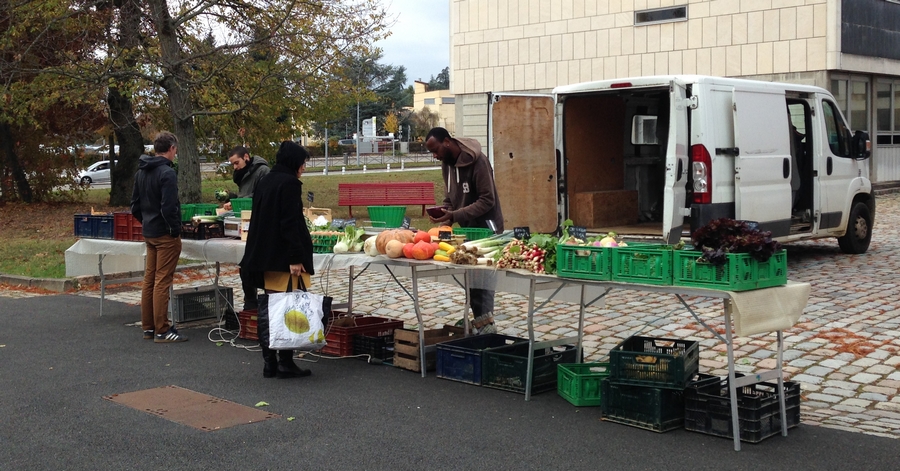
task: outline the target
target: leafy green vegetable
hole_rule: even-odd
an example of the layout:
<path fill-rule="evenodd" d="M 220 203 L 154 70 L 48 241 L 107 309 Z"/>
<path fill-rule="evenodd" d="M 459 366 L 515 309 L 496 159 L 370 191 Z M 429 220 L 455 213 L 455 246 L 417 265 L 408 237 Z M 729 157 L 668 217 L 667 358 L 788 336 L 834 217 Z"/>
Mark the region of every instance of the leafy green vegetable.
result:
<path fill-rule="evenodd" d="M 724 265 L 727 261 L 727 253 L 747 253 L 758 261 L 766 261 L 782 247 L 778 242 L 771 239 L 771 231 L 761 231 L 753 224 L 746 221 L 739 221 L 728 218 L 720 218 L 711 221 L 706 225 L 700 228 L 692 234 L 692 242 L 695 247 L 703 252 L 703 258 L 713 265 Z"/>

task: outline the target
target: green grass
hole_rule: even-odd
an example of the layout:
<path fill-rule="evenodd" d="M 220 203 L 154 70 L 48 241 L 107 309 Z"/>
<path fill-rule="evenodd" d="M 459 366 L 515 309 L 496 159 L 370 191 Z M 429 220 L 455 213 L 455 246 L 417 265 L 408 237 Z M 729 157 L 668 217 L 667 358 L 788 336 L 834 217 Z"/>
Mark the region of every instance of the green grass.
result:
<path fill-rule="evenodd" d="M 0 251 L 0 273 L 39 278 L 65 278 L 65 250 L 73 244 L 75 240 L 55 240 L 51 239 L 35 240 L 20 238 L 6 240 Z"/>

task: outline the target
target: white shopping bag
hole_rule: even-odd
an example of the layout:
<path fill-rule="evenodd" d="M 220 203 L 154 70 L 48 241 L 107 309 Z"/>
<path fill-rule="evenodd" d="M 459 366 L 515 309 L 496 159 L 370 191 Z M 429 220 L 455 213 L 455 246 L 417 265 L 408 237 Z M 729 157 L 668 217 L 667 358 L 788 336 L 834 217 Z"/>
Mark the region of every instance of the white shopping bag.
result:
<path fill-rule="evenodd" d="M 296 291 L 283 293 L 268 294 L 269 348 L 278 350 L 289 349 L 314 351 L 323 348 L 326 344 L 323 321 L 323 296 L 303 291 Z"/>

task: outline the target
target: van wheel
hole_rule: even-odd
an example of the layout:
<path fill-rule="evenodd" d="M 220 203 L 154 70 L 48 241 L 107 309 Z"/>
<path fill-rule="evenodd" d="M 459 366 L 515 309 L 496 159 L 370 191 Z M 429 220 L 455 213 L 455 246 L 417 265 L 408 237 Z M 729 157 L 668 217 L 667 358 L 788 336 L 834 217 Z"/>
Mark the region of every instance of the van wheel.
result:
<path fill-rule="evenodd" d="M 838 238 L 838 242 L 841 249 L 844 253 L 851 254 L 861 254 L 866 252 L 869 246 L 872 235 L 872 220 L 870 211 L 867 205 L 861 202 L 856 202 L 852 208 L 850 215 L 847 230 L 844 236 Z"/>

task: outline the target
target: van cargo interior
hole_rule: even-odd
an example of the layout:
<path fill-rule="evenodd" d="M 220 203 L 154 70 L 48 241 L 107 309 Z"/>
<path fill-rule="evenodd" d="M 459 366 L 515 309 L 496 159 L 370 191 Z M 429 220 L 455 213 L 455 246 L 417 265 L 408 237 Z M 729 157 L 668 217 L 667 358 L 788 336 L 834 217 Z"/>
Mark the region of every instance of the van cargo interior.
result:
<path fill-rule="evenodd" d="M 668 88 L 566 97 L 563 109 L 564 128 L 565 176 L 569 215 L 575 225 L 587 227 L 590 232 L 602 233 L 613 231 L 617 233 L 660 237 L 662 233 L 663 193 L 665 178 L 665 152 L 667 145 L 669 116 L 669 97 Z M 635 144 L 632 134 L 635 116 L 648 118 L 642 130 L 651 135 L 642 135 L 641 144 Z"/>

